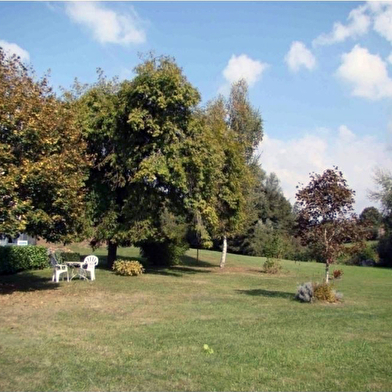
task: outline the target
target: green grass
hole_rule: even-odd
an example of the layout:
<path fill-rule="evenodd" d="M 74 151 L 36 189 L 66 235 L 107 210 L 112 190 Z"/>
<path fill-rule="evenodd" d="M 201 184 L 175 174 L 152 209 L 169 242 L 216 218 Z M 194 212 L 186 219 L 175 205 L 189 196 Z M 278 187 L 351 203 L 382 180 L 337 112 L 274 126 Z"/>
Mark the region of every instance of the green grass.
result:
<path fill-rule="evenodd" d="M 0 391 L 154 391 L 158 390 L 209 391 L 392 391 L 392 269 L 338 266 L 344 270 L 343 279 L 336 283 L 337 289 L 345 294 L 342 304 L 302 304 L 293 299 L 298 284 L 310 280 L 322 281 L 324 269 L 323 264 L 283 261 L 283 272 L 278 275 L 269 275 L 261 273 L 263 258 L 228 255 L 227 266 L 223 271 L 219 269 L 219 253 L 200 251 L 200 263 L 195 262 L 196 251 L 190 250 L 184 260 L 184 265 L 170 269 L 150 270 L 140 277 L 121 277 L 103 268 L 97 269 L 95 282 L 74 281 L 55 284 L 49 282 L 51 270 L 28 272 L 0 278 Z M 139 257 L 137 248 L 119 250 L 119 257 Z M 202 348 L 207 343 L 215 352 L 210 355 Z M 89 249 L 73 247 L 75 251 L 88 255 Z M 94 252 L 104 256 L 105 250 Z"/>

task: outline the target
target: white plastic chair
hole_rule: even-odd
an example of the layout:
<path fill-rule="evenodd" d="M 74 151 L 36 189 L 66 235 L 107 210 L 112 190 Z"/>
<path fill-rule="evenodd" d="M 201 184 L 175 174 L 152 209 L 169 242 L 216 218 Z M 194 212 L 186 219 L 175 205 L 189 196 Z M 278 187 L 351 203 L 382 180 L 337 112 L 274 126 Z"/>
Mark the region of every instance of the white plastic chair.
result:
<path fill-rule="evenodd" d="M 68 267 L 67 265 L 58 263 L 54 254 L 52 252 L 50 255 L 50 262 L 53 268 L 52 282 L 53 281 L 57 283 L 58 283 L 60 279 L 61 274 L 66 274 L 67 276 L 67 280 L 69 283 L 69 278 Z M 64 280 L 64 275 L 63 278 Z"/>
<path fill-rule="evenodd" d="M 86 274 L 89 273 L 90 275 L 90 280 L 95 280 L 95 268 L 99 261 L 98 257 L 94 255 L 89 255 L 84 259 L 82 267 Z"/>

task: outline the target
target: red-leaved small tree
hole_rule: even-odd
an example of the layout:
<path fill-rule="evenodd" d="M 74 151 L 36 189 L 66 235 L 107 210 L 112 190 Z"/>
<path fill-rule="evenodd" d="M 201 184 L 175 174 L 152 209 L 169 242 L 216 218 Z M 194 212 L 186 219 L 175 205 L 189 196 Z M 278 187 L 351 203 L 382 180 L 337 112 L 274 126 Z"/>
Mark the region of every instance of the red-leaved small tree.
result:
<path fill-rule="evenodd" d="M 326 272 L 325 281 L 329 282 L 329 266 L 335 262 L 337 258 L 346 248 L 344 244 L 349 242 L 359 244 L 364 238 L 364 231 L 359 222 L 353 210 L 354 199 L 355 191 L 349 189 L 341 171 L 336 167 L 332 169 L 328 169 L 321 175 L 314 173 L 309 176 L 311 180 L 309 184 L 298 191 L 296 195 L 298 212 L 297 223 L 298 233 L 301 239 L 302 245 L 314 245 L 320 250 L 321 256 L 326 265 Z"/>

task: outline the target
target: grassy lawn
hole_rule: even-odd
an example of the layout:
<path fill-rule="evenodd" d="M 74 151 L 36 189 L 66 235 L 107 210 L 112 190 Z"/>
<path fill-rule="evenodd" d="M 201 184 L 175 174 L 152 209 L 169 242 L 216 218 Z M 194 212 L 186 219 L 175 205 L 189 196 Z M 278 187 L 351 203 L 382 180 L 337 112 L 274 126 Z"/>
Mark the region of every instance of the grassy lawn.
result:
<path fill-rule="evenodd" d="M 209 391 L 392 391 L 392 270 L 343 266 L 344 276 L 335 286 L 345 295 L 343 303 L 335 305 L 299 303 L 293 300 L 297 285 L 308 280 L 322 280 L 324 267 L 320 264 L 283 261 L 284 270 L 278 277 L 261 273 L 262 258 L 229 255 L 225 270 L 219 270 L 219 253 L 200 251 L 200 263 L 195 262 L 196 251 L 190 250 L 181 267 L 151 271 L 140 277 L 121 277 L 104 268 L 97 269 L 95 282 L 74 281 L 55 284 L 50 282 L 51 270 L 28 272 L 0 278 L 0 391 L 154 391 L 158 390 Z M 120 257 L 138 257 L 137 249 L 120 249 Z M 215 351 L 211 355 L 202 350 L 206 343 Z M 89 249 L 73 247 L 78 251 L 88 255 Z M 104 249 L 95 253 L 105 255 Z"/>

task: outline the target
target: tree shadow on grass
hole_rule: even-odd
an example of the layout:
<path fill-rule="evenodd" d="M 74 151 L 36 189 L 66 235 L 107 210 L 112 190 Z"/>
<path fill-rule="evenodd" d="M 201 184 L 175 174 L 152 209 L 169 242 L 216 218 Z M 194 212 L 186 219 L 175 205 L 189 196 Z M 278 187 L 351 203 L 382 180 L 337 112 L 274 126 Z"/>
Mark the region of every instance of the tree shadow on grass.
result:
<path fill-rule="evenodd" d="M 181 265 L 186 266 L 196 267 L 207 268 L 219 268 L 219 266 L 205 261 L 197 260 L 197 258 L 191 256 L 185 255 L 181 257 Z"/>
<path fill-rule="evenodd" d="M 208 262 L 198 260 L 191 256 L 185 255 L 181 257 L 181 263 L 175 266 L 169 267 L 158 267 L 151 265 L 146 264 L 146 273 L 153 274 L 168 276 L 181 277 L 185 275 L 190 275 L 210 273 L 212 268 L 217 268 L 217 266 Z M 146 260 L 141 260 L 142 263 L 146 262 Z"/>
<path fill-rule="evenodd" d="M 291 300 L 295 298 L 295 295 L 292 293 L 278 291 L 259 289 L 255 289 L 251 290 L 236 290 L 238 293 L 253 296 L 260 296 L 272 298 L 278 298 L 291 299 Z"/>
<path fill-rule="evenodd" d="M 155 268 L 157 267 L 146 268 L 146 273 L 156 275 L 170 276 L 177 277 L 181 277 L 185 275 L 188 275 L 203 274 L 212 272 L 209 270 L 205 270 L 186 267 L 179 265 L 180 266 L 175 266 L 167 268 Z"/>
<path fill-rule="evenodd" d="M 51 281 L 50 278 L 38 276 L 28 272 L 23 272 L 14 275 L 10 275 L 0 276 L 0 295 L 11 294 L 15 292 L 29 292 L 47 290 L 56 290 L 59 286 L 59 284 Z"/>

